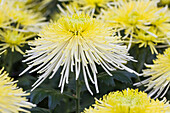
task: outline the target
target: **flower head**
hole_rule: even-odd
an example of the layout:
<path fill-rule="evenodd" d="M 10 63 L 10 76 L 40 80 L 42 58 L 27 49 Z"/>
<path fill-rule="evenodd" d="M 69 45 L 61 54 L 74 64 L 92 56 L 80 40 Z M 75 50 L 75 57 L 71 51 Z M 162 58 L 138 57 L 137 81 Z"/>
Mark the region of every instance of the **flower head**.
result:
<path fill-rule="evenodd" d="M 21 54 L 25 54 L 24 53 L 19 47 L 21 47 L 29 41 L 26 40 L 36 35 L 32 33 L 28 33 L 20 32 L 16 30 L 8 30 L 8 29 L 4 31 L 0 30 L 0 40 L 2 43 L 0 45 L 1 49 L 0 47 L 1 52 L 2 50 L 6 50 L 7 48 L 11 48 L 12 52 L 14 52 L 14 50 L 15 50 L 21 53 Z"/>
<path fill-rule="evenodd" d="M 7 74 L 4 70 L 3 72 L 4 69 L 1 69 L 0 72 L 0 93 L 1 91 L 0 96 L 0 112 L 3 113 L 19 113 L 20 111 L 23 112 L 27 112 L 29 113 L 29 111 L 23 108 L 31 109 L 29 108 L 35 107 L 35 105 L 29 102 L 27 102 L 27 100 L 25 96 L 28 96 L 29 94 L 30 93 L 23 92 L 22 88 L 18 88 L 16 82 L 18 81 L 12 81 L 14 80 L 9 77 L 8 76 L 8 72 Z"/>
<path fill-rule="evenodd" d="M 102 100 L 102 98 L 101 97 L 98 101 L 96 98 L 95 104 L 91 105 L 94 106 L 89 108 L 90 109 L 86 109 L 85 108 L 84 113 L 165 113 L 165 112 L 170 110 L 170 108 L 169 104 L 164 101 L 154 100 L 149 97 L 147 97 L 147 94 L 143 92 L 139 92 L 137 88 L 136 90 L 130 89 L 126 89 L 128 90 L 124 90 L 121 92 L 118 91 L 109 93 L 108 95 L 104 95 Z"/>
<path fill-rule="evenodd" d="M 25 27 L 25 30 L 33 32 L 38 32 L 40 30 L 41 26 L 46 24 L 45 19 L 42 15 L 41 13 L 37 12 L 35 12 L 27 7 L 25 2 L 20 2 L 22 1 L 15 0 L 12 2 L 8 0 L 6 1 L 5 1 L 0 5 L 2 12 L 4 12 L 8 18 L 5 19 L 10 19 L 13 23 L 17 23 L 20 24 L 20 25 Z"/>
<path fill-rule="evenodd" d="M 102 19 L 106 22 L 107 22 L 110 27 L 116 30 L 117 30 L 118 34 L 120 34 L 120 31 L 124 31 L 125 35 L 122 39 L 126 41 L 129 40 L 129 49 L 131 45 L 131 42 L 139 41 L 139 37 L 137 41 L 135 36 L 133 38 L 134 34 L 140 33 L 137 31 L 141 31 L 150 35 L 150 37 L 147 36 L 145 39 L 147 40 L 141 40 L 142 42 L 146 44 L 147 43 L 151 48 L 153 54 L 153 50 L 153 49 L 156 50 L 154 45 L 158 45 L 153 43 L 153 42 L 157 42 L 157 40 L 163 40 L 158 38 L 160 38 L 164 37 L 164 39 L 167 38 L 168 35 L 170 31 L 170 26 L 169 21 L 170 23 L 170 17 L 168 12 L 168 8 L 167 6 L 162 8 L 157 7 L 157 5 L 158 1 L 156 0 L 150 1 L 152 0 L 128 0 L 124 1 L 120 0 L 121 1 L 116 2 L 114 7 L 112 7 L 106 11 L 103 11 L 103 15 Z M 164 45 L 167 41 L 165 40 L 161 42 L 158 43 L 164 43 Z M 152 42 L 150 39 L 151 37 L 155 37 L 156 38 L 152 38 Z M 158 51 L 154 51 L 156 54 L 157 52 Z"/>
<path fill-rule="evenodd" d="M 135 85 L 139 86 L 143 85 L 147 86 L 147 89 L 144 91 L 150 91 L 149 96 L 154 96 L 156 94 L 155 98 L 156 98 L 161 95 L 161 98 L 165 95 L 168 90 L 170 86 L 170 66 L 169 68 L 170 62 L 170 48 L 168 48 L 168 50 L 167 48 L 162 56 L 162 54 L 158 54 L 156 60 L 153 60 L 154 65 L 147 65 L 145 66 L 151 69 L 147 69 L 143 70 L 143 76 L 146 77 L 150 77 L 148 78 L 147 79 L 135 84 Z"/>
<path fill-rule="evenodd" d="M 134 39 L 133 38 L 134 43 L 138 43 L 139 45 L 139 47 L 145 47 L 149 46 L 152 54 L 156 53 L 157 55 L 158 53 L 155 47 L 155 45 L 157 45 L 159 43 L 163 43 L 168 39 L 166 38 L 161 34 L 154 29 L 153 28 L 148 31 L 151 32 L 157 35 L 159 37 L 156 37 L 142 30 L 136 30 L 135 34 L 133 35 Z"/>
<path fill-rule="evenodd" d="M 112 0 L 74 0 L 73 3 L 75 5 L 79 6 L 78 9 L 78 10 L 82 10 L 89 13 L 93 13 L 98 10 L 96 9 L 98 8 L 107 8 L 107 6 L 110 2 Z M 66 0 L 62 0 L 64 1 Z"/>
<path fill-rule="evenodd" d="M 128 56 L 126 46 L 122 46 L 119 44 L 115 44 L 115 37 L 110 37 L 110 32 L 104 23 L 89 16 L 85 14 L 80 14 L 78 13 L 71 16 L 65 16 L 60 18 L 57 22 L 53 22 L 49 24 L 49 26 L 44 27 L 42 31 L 41 31 L 39 35 L 41 38 L 36 39 L 34 42 L 30 43 L 32 50 L 28 50 L 27 53 L 29 57 L 24 61 L 28 63 L 29 67 L 25 69 L 21 75 L 27 71 L 35 66 L 39 66 L 30 72 L 38 71 L 38 73 L 42 74 L 34 85 L 33 89 L 43 82 L 47 77 L 52 78 L 61 66 L 62 66 L 61 76 L 60 80 L 59 87 L 61 87 L 61 92 L 63 92 L 64 84 L 68 82 L 70 70 L 75 73 L 76 81 L 78 78 L 81 70 L 83 71 L 84 79 L 88 90 L 92 95 L 88 82 L 88 77 L 94 85 L 95 83 L 96 90 L 98 93 L 97 76 L 97 69 L 96 64 L 101 65 L 106 72 L 110 75 L 112 74 L 108 71 L 112 71 L 117 68 L 126 70 L 130 72 L 135 72 L 124 65 L 128 60 L 133 60 L 131 56 Z"/>

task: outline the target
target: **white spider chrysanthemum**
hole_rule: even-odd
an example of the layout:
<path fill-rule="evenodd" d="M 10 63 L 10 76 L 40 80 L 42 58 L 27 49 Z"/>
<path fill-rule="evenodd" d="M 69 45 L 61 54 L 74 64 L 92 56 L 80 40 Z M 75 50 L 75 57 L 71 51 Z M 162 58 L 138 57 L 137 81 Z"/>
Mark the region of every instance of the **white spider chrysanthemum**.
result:
<path fill-rule="evenodd" d="M 60 80 L 59 87 L 61 87 L 61 92 L 63 92 L 64 84 L 68 82 L 70 70 L 75 73 L 76 81 L 79 77 L 80 71 L 82 70 L 86 86 L 90 93 L 93 94 L 89 86 L 88 81 L 88 77 L 92 83 L 95 84 L 97 94 L 99 92 L 98 88 L 97 79 L 97 73 L 98 73 L 96 65 L 101 65 L 104 70 L 110 75 L 113 75 L 109 71 L 117 70 L 116 68 L 123 70 L 124 69 L 132 73 L 137 73 L 124 65 L 128 61 L 134 59 L 130 56 L 128 56 L 126 46 L 122 46 L 114 43 L 116 38 L 117 37 L 110 37 L 110 32 L 103 22 L 84 14 L 78 14 L 78 13 L 71 16 L 65 16 L 60 18 L 57 22 L 53 22 L 49 24 L 49 26 L 44 27 L 42 31 L 41 31 L 39 35 L 41 38 L 36 39 L 35 41 L 30 43 L 29 45 L 32 46 L 32 50 L 26 51 L 28 58 L 23 62 L 28 62 L 28 67 L 19 75 L 21 75 L 32 68 L 34 68 L 31 72 L 38 71 L 41 75 L 37 81 L 33 85 L 34 88 L 32 90 L 40 85 L 47 77 L 52 78 L 61 66 L 62 66 L 61 76 Z M 33 66 L 37 66 L 35 69 Z"/>
<path fill-rule="evenodd" d="M 161 95 L 161 98 L 166 94 L 169 89 L 170 85 L 170 48 L 168 48 L 168 50 L 167 48 L 162 56 L 162 54 L 158 54 L 157 57 L 159 59 L 153 60 L 153 63 L 155 64 L 151 65 L 147 65 L 145 66 L 151 69 L 147 69 L 143 70 L 143 76 L 146 77 L 150 77 L 148 78 L 147 79 L 140 82 L 134 84 L 134 85 L 139 86 L 143 85 L 147 86 L 147 89 L 144 91 L 150 91 L 148 95 L 150 96 L 154 96 L 155 94 L 155 98 L 156 98 Z"/>

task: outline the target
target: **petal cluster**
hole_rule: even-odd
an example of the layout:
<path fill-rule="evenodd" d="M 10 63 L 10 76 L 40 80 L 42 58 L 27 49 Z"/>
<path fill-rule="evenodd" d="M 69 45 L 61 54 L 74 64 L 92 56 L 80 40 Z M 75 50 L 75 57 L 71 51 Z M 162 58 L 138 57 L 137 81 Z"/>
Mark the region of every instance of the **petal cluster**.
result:
<path fill-rule="evenodd" d="M 71 4 L 74 6 L 78 6 L 77 9 L 77 10 L 81 11 L 80 10 L 85 12 L 95 14 L 93 13 L 98 12 L 99 14 L 100 11 L 100 7 L 102 9 L 106 9 L 109 7 L 107 6 L 111 4 L 111 0 L 74 0 Z M 62 0 L 60 1 L 64 1 L 66 0 Z"/>
<path fill-rule="evenodd" d="M 22 54 L 26 54 L 19 48 L 21 47 L 29 41 L 26 40 L 36 35 L 31 33 L 26 33 L 20 32 L 16 30 L 8 30 L 8 29 L 5 31 L 0 30 L 0 35 L 1 33 L 0 40 L 2 42 L 4 42 L 0 44 L 0 48 L 1 46 L 0 50 L 2 51 L 8 49 L 6 48 L 11 48 L 11 49 L 13 53 L 15 49 L 16 51 L 21 53 Z"/>
<path fill-rule="evenodd" d="M 150 91 L 148 95 L 150 96 L 154 96 L 156 98 L 159 96 L 163 97 L 166 94 L 169 89 L 170 85 L 170 48 L 169 48 L 165 50 L 164 54 L 159 54 L 157 55 L 157 59 L 152 61 L 155 64 L 147 65 L 145 66 L 150 69 L 144 69 L 143 72 L 143 76 L 146 77 L 150 77 L 138 83 L 135 83 L 135 85 L 139 86 L 144 85 L 148 88 L 144 91 Z"/>
<path fill-rule="evenodd" d="M 35 107 L 35 105 L 29 102 L 27 102 L 27 100 L 25 96 L 27 96 L 30 94 L 25 92 L 24 92 L 22 88 L 18 88 L 16 82 L 18 81 L 12 81 L 14 80 L 9 77 L 8 78 L 8 73 L 6 71 L 2 71 L 5 69 L 1 69 L 0 72 L 0 112 L 3 113 L 14 113 L 25 112 L 29 113 L 29 111 L 25 108 L 29 109 L 33 107 Z"/>
<path fill-rule="evenodd" d="M 169 103 L 164 100 L 165 101 L 154 100 L 147 96 L 147 94 L 143 92 L 138 91 L 138 89 L 134 90 L 135 89 L 126 89 L 128 90 L 124 90 L 121 92 L 118 91 L 109 93 L 108 95 L 104 95 L 102 99 L 101 97 L 98 101 L 96 98 L 95 104 L 88 108 L 90 109 L 86 109 L 85 108 L 84 113 L 162 113 L 169 112 L 170 108 Z"/>

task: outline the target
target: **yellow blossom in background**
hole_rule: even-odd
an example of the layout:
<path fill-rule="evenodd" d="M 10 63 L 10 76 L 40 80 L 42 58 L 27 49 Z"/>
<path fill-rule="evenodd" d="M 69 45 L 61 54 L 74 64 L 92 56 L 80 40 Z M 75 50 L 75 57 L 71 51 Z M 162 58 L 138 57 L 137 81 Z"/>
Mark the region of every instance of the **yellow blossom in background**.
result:
<path fill-rule="evenodd" d="M 78 12 L 79 9 L 79 7 L 77 3 L 74 3 L 74 2 L 70 3 L 69 5 L 65 4 L 64 3 L 62 4 L 64 6 L 64 8 L 62 7 L 59 4 L 57 4 L 58 9 L 59 8 L 59 10 L 61 11 L 61 13 L 56 13 L 55 16 L 53 17 L 53 20 L 56 20 L 56 17 L 58 19 L 58 17 L 61 17 L 66 15 L 70 15 L 70 16 L 73 15 L 75 13 Z M 64 8 L 66 8 L 64 9 Z"/>
<path fill-rule="evenodd" d="M 147 80 L 144 80 L 140 82 L 133 84 L 137 86 L 145 85 L 148 88 L 144 91 L 149 91 L 149 96 L 154 96 L 156 99 L 159 95 L 162 98 L 167 92 L 169 90 L 170 84 L 170 48 L 169 48 L 165 50 L 164 54 L 159 54 L 157 55 L 157 59 L 155 60 L 153 60 L 154 65 L 146 65 L 146 67 L 150 68 L 148 69 L 144 69 L 143 72 L 143 76 L 145 77 L 150 77 L 145 79 Z"/>
<path fill-rule="evenodd" d="M 11 49 L 13 53 L 15 49 L 16 51 L 22 53 L 20 54 L 24 54 L 24 52 L 19 48 L 25 45 L 25 43 L 26 45 L 28 41 L 27 41 L 28 39 L 33 37 L 34 36 L 36 35 L 32 33 L 30 33 L 20 32 L 16 30 L 11 30 L 8 29 L 4 30 L 0 30 L 0 40 L 2 43 L 0 45 L 0 51 L 6 50 L 7 48 L 11 48 Z"/>
<path fill-rule="evenodd" d="M 77 3 L 72 2 L 70 3 L 68 4 L 70 5 L 63 3 L 62 2 L 62 6 L 58 4 L 57 5 L 57 6 L 61 13 L 56 12 L 53 16 L 52 14 L 52 17 L 51 17 L 53 21 L 57 21 L 60 17 L 68 15 L 70 16 L 77 12 L 78 12 L 79 7 Z"/>
<path fill-rule="evenodd" d="M 22 25 L 26 27 L 24 28 L 28 28 L 26 30 L 33 32 L 37 32 L 40 31 L 40 28 L 38 28 L 44 25 L 48 23 L 42 22 L 46 19 L 44 18 L 39 18 L 42 17 L 41 13 L 34 13 L 33 11 L 29 10 L 24 10 L 26 11 L 20 10 L 16 10 L 11 8 L 9 11 L 10 12 L 7 12 L 9 16 L 10 17 L 16 22 L 17 22 Z"/>
<path fill-rule="evenodd" d="M 116 37 L 111 37 L 110 32 L 106 25 L 100 21 L 87 15 L 78 13 L 71 16 L 64 16 L 60 18 L 57 22 L 52 22 L 47 26 L 45 26 L 39 35 L 41 37 L 32 42 L 28 45 L 32 46 L 31 50 L 25 51 L 29 57 L 22 62 L 27 62 L 28 66 L 20 75 L 31 69 L 30 73 L 35 71 L 39 71 L 37 73 L 41 74 L 39 78 L 33 85 L 34 88 L 32 90 L 39 86 L 46 78 L 52 78 L 56 73 L 60 67 L 62 67 L 61 76 L 60 80 L 59 87 L 61 87 L 61 92 L 63 92 L 64 87 L 65 83 L 69 84 L 69 79 L 70 71 L 75 73 L 76 81 L 79 77 L 80 71 L 82 70 L 86 86 L 89 92 L 93 94 L 89 86 L 88 82 L 88 78 L 95 85 L 97 94 L 99 92 L 98 88 L 97 77 L 96 73 L 98 73 L 97 69 L 96 64 L 101 66 L 109 75 L 113 75 L 109 71 L 117 70 L 116 68 L 123 70 L 124 69 L 132 73 L 138 74 L 137 73 L 124 65 L 128 61 L 133 60 L 132 56 L 128 56 L 126 46 L 122 46 L 117 43 Z M 33 66 L 37 66 L 36 68 Z M 92 73 L 89 72 L 92 71 Z"/>
<path fill-rule="evenodd" d="M 1 7 L 0 10 L 5 13 L 7 17 L 11 20 L 12 20 L 12 22 L 18 23 L 25 27 L 27 31 L 36 32 L 40 31 L 41 27 L 42 26 L 48 23 L 45 22 L 45 20 L 46 18 L 42 16 L 42 14 L 38 12 L 35 12 L 27 7 L 25 2 L 18 0 L 11 1 L 7 0 L 3 2 L 0 7 Z"/>
<path fill-rule="evenodd" d="M 84 9 L 88 8 L 86 9 L 90 8 L 88 9 L 94 9 L 98 6 L 99 7 L 106 7 L 108 2 L 111 0 L 75 0 L 73 1 L 83 6 Z"/>
<path fill-rule="evenodd" d="M 108 27 L 109 25 L 110 27 L 118 32 L 118 35 L 120 35 L 120 32 L 123 31 L 125 36 L 122 38 L 125 42 L 129 41 L 129 45 L 128 48 L 130 48 L 132 42 L 135 42 L 137 38 L 138 43 L 140 38 L 135 37 L 132 37 L 141 31 L 146 33 L 155 38 L 153 38 L 152 37 L 152 42 L 156 42 L 162 38 L 167 39 L 161 42 L 158 43 L 161 43 L 166 44 L 168 36 L 170 32 L 170 14 L 167 6 L 165 7 L 157 7 L 157 5 L 158 1 L 156 0 L 130 0 L 124 1 L 120 0 L 120 1 L 115 2 L 115 5 L 109 9 L 104 11 L 103 9 L 102 13 L 103 11 L 103 16 L 101 16 L 101 19 L 105 21 L 104 22 L 108 23 Z M 152 53 L 157 53 L 155 47 L 157 44 L 157 43 L 151 43 L 150 38 L 151 40 L 151 37 L 149 37 L 147 36 L 145 40 L 142 39 L 141 41 L 144 45 L 144 43 L 150 46 L 151 48 Z"/>
<path fill-rule="evenodd" d="M 0 70 L 0 112 L 3 113 L 18 113 L 20 112 L 29 113 L 31 112 L 25 109 L 25 108 L 29 109 L 36 106 L 36 105 L 33 104 L 29 102 L 26 101 L 28 101 L 25 96 L 27 96 L 30 94 L 25 92 L 24 92 L 22 88 L 18 88 L 16 82 L 18 81 L 12 81 L 14 80 L 9 77 L 8 78 L 8 73 L 6 71 L 2 71 L 4 70 L 4 68 Z"/>
<path fill-rule="evenodd" d="M 0 20 L 0 27 L 3 27 L 8 25 L 12 22 L 10 22 L 10 18 L 8 17 L 4 11 L 5 10 L 5 6 L 2 7 L 0 4 L 0 15 L 1 13 Z"/>
<path fill-rule="evenodd" d="M 108 6 L 108 4 L 109 6 L 112 0 L 73 0 L 73 4 L 77 5 L 78 7 L 79 5 L 78 10 L 80 10 L 84 11 L 88 13 L 92 13 L 92 16 L 96 10 L 99 14 L 100 13 L 99 9 L 96 8 L 102 8 L 106 9 Z M 70 1 L 68 0 L 59 0 L 62 1 Z"/>
<path fill-rule="evenodd" d="M 95 104 L 92 105 L 89 109 L 85 109 L 84 112 L 85 113 L 166 113 L 170 112 L 170 107 L 169 103 L 164 100 L 165 101 L 154 100 L 147 96 L 147 94 L 143 92 L 138 91 L 138 89 L 134 90 L 135 89 L 126 89 L 128 90 L 124 90 L 121 92 L 118 91 L 109 93 L 108 95 L 104 95 L 102 99 L 101 97 L 98 101 L 96 98 Z"/>
<path fill-rule="evenodd" d="M 55 5 L 55 2 L 59 1 L 57 0 L 27 0 L 27 6 L 29 7 L 36 12 L 40 12 L 44 15 L 49 15 L 47 14 L 51 13 L 49 10 L 48 6 L 50 6 L 52 2 L 52 5 L 54 3 Z"/>
<path fill-rule="evenodd" d="M 158 32 L 154 29 L 150 29 L 149 32 L 151 32 L 157 35 L 158 37 L 153 36 L 150 34 L 142 30 L 136 30 L 135 34 L 133 36 L 134 38 L 133 42 L 139 44 L 139 48 L 141 47 L 145 47 L 149 46 L 152 54 L 156 53 L 157 55 L 158 53 L 155 47 L 155 45 L 157 45 L 159 43 L 165 43 L 167 41 L 167 37 L 166 39 L 162 34 L 158 34 L 160 33 Z"/>

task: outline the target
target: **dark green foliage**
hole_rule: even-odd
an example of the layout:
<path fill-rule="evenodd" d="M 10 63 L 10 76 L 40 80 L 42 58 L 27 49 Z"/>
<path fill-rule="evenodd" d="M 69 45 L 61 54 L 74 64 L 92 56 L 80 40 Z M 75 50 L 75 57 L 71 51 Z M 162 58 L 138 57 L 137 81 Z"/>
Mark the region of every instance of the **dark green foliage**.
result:
<path fill-rule="evenodd" d="M 40 102 L 46 98 L 48 98 L 48 105 L 49 109 L 53 109 L 57 106 L 55 105 L 59 105 L 61 100 L 62 100 L 64 96 L 60 93 L 61 92 L 54 89 L 36 88 L 38 89 L 36 89 L 31 93 L 30 97 L 30 101 L 36 104 L 40 103 Z"/>

